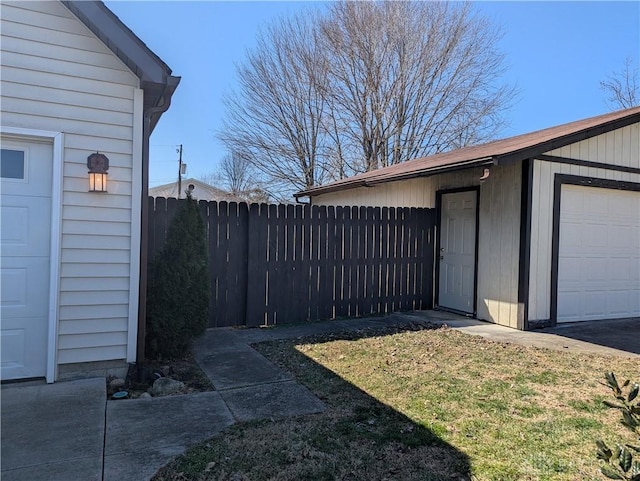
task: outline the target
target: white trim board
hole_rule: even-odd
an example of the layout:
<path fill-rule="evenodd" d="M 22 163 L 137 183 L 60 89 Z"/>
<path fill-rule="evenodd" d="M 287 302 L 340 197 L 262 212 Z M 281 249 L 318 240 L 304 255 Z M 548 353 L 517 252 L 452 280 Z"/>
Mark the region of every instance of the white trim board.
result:
<path fill-rule="evenodd" d="M 142 203 L 143 123 L 144 91 L 140 89 L 134 89 L 134 109 L 132 163 L 131 228 L 131 234 L 129 288 L 129 301 L 127 347 L 127 362 L 131 363 L 136 362 L 137 351 L 138 318 L 140 271 L 140 260 L 142 217 Z"/>

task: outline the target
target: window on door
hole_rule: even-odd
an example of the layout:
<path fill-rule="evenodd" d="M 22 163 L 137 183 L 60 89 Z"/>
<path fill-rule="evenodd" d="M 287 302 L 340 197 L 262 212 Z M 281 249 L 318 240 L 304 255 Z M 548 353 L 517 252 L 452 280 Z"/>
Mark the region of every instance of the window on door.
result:
<path fill-rule="evenodd" d="M 18 180 L 25 180 L 26 165 L 26 160 L 25 151 L 21 150 L 1 149 L 0 156 L 0 178 Z"/>

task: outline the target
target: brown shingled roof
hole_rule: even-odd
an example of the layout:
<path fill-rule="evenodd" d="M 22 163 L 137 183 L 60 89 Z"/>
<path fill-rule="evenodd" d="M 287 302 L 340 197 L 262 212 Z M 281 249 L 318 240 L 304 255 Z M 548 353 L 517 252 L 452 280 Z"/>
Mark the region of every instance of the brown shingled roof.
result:
<path fill-rule="evenodd" d="M 640 107 L 634 107 L 537 131 L 495 141 L 480 145 L 472 146 L 409 161 L 353 176 L 331 183 L 315 187 L 296 193 L 295 197 L 310 196 L 392 181 L 431 175 L 446 171 L 458 170 L 481 165 L 505 163 L 531 158 L 546 152 L 640 121 Z"/>

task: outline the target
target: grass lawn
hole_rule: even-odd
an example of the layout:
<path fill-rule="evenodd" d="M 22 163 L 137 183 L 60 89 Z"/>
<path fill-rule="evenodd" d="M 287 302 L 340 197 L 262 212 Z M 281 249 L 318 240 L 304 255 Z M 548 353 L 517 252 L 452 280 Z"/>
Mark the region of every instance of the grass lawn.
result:
<path fill-rule="evenodd" d="M 603 406 L 602 400 L 609 397 L 609 390 L 601 384 L 605 370 L 614 370 L 620 379 L 640 380 L 640 360 L 544 350 L 494 342 L 446 328 L 413 330 L 415 326 L 404 329 L 362 331 L 349 334 L 260 344 L 254 347 L 297 378 L 323 400 L 329 408 L 322 414 L 241 424 L 192 449 L 159 472 L 154 480 L 446 480 L 579 480 L 600 479 L 594 439 L 632 442 L 632 437 L 618 424 L 619 413 Z"/>

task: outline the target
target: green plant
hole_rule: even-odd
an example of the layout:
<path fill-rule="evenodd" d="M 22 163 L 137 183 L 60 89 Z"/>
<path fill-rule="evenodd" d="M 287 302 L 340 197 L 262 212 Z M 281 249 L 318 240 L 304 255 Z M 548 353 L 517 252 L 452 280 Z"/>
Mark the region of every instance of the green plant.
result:
<path fill-rule="evenodd" d="M 178 210 L 168 230 L 165 245 L 152 262 L 148 287 L 147 308 L 146 353 L 149 358 L 173 359 L 184 356 L 194 338 L 204 333 L 207 326 L 210 295 L 210 287 L 205 227 L 196 202 L 188 193 L 186 198 Z"/>
<path fill-rule="evenodd" d="M 640 481 L 640 460 L 634 458 L 640 451 L 640 445 L 623 444 L 617 443 L 610 449 L 602 440 L 596 441 L 597 448 L 597 457 L 605 462 L 601 467 L 601 471 L 607 478 L 630 481 Z M 640 386 L 636 383 L 631 384 L 630 380 L 625 380 L 621 387 L 612 371 L 605 373 L 606 384 L 612 391 L 617 402 L 603 401 L 606 406 L 619 410 L 622 416 L 621 424 L 640 438 L 640 398 L 638 397 Z"/>

